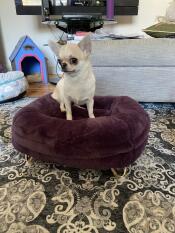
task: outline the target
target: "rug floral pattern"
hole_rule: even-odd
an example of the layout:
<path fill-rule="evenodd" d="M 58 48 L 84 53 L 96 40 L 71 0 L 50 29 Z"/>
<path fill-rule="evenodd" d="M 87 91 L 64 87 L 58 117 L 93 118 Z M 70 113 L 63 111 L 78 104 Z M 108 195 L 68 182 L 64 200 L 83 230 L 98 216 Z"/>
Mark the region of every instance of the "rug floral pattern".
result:
<path fill-rule="evenodd" d="M 26 162 L 27 155 L 17 152 L 13 147 L 11 143 L 11 130 L 12 118 L 18 110 L 33 100 L 32 98 L 24 98 L 24 99 L 11 103 L 0 105 L 0 233 L 6 233 L 102 233 L 108 232 L 115 233 L 175 233 L 175 104 L 143 104 L 145 110 L 149 113 L 151 120 L 151 130 L 149 136 L 149 140 L 145 149 L 140 158 L 128 168 L 127 176 L 123 178 L 117 179 L 113 176 L 110 170 L 106 171 L 82 170 L 67 168 L 55 164 L 51 164 L 35 161 L 29 166 Z"/>

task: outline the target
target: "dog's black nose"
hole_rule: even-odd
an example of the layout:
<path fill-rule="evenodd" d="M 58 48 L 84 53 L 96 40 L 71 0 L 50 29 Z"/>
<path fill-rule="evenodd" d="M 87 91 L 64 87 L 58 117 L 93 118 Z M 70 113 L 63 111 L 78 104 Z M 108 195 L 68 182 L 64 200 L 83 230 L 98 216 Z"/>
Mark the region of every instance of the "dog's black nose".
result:
<path fill-rule="evenodd" d="M 66 63 L 62 63 L 62 69 L 64 69 L 68 66 L 67 65 Z"/>

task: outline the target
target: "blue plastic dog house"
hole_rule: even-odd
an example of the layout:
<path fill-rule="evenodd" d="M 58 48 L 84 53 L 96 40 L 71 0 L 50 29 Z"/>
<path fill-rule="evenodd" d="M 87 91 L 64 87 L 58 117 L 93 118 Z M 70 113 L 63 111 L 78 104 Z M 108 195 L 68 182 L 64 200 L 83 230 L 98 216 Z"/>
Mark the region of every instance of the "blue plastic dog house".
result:
<path fill-rule="evenodd" d="M 48 74 L 47 70 L 46 59 L 43 53 L 42 52 L 31 39 L 31 38 L 27 36 L 23 36 L 18 42 L 10 57 L 9 58 L 11 62 L 13 71 L 14 70 L 16 70 L 24 72 L 24 75 L 27 76 L 27 75 L 40 74 L 41 76 L 41 78 L 44 83 L 48 83 Z"/>

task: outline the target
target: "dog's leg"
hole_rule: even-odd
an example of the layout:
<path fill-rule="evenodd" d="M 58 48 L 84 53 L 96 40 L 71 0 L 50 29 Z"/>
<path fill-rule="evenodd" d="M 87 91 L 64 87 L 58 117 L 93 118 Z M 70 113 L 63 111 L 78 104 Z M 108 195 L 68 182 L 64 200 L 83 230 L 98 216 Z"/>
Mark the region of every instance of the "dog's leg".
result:
<path fill-rule="evenodd" d="M 95 100 L 91 99 L 87 102 L 87 106 L 89 118 L 95 118 L 93 111 L 94 101 Z"/>
<path fill-rule="evenodd" d="M 60 108 L 61 112 L 66 112 L 65 106 L 63 102 L 60 103 Z"/>
<path fill-rule="evenodd" d="M 66 114 L 66 119 L 68 120 L 72 120 L 72 116 L 71 103 L 68 99 L 65 100 Z"/>

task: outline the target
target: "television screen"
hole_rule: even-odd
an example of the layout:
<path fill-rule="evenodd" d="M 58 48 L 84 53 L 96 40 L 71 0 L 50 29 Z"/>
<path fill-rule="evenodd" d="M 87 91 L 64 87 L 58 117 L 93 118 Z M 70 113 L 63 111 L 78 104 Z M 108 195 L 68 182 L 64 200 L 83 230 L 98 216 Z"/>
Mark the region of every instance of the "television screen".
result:
<path fill-rule="evenodd" d="M 41 4 L 41 0 L 22 0 L 22 5 L 27 6 L 33 6 L 31 5 L 36 6 L 40 6 Z"/>
<path fill-rule="evenodd" d="M 88 0 L 90 1 L 82 0 L 50 0 L 53 6 L 104 6 L 106 5 L 106 1 L 102 0 L 97 0 L 99 1 L 93 0 Z M 33 5 L 38 6 L 36 5 L 40 6 L 41 4 L 41 0 L 22 0 L 23 5 L 25 6 L 29 6 Z"/>
<path fill-rule="evenodd" d="M 52 15 L 61 15 L 65 13 L 79 13 L 77 14 L 84 13 L 100 13 L 104 15 L 106 14 L 106 4 L 107 0 L 55 0 L 49 0 L 50 6 L 50 11 Z M 22 15 L 41 15 L 41 0 L 15 0 L 16 10 L 17 14 Z M 138 8 L 139 0 L 114 0 L 115 4 L 115 9 L 114 11 L 115 15 L 137 15 L 138 13 Z"/>

